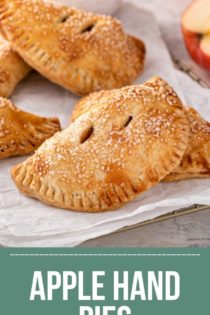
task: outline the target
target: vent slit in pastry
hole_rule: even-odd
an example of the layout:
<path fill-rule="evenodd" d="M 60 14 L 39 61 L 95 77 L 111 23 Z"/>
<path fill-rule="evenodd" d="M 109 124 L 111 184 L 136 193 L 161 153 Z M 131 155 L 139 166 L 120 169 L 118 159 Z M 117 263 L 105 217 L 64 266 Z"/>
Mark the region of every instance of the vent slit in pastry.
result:
<path fill-rule="evenodd" d="M 59 23 L 63 23 L 68 22 L 66 21 L 70 18 L 69 14 L 65 15 L 59 20 Z"/>
<path fill-rule="evenodd" d="M 47 118 L 41 117 L 28 113 L 22 111 L 13 105 L 10 101 L 0 97 L 0 160 L 8 157 L 13 156 L 25 155 L 31 153 L 43 143 L 47 139 L 54 135 L 58 131 L 60 131 L 60 124 L 58 118 Z"/>
<path fill-rule="evenodd" d="M 82 34 L 87 32 L 91 32 L 95 26 L 95 23 L 92 23 L 84 27 L 81 31 Z"/>
<path fill-rule="evenodd" d="M 92 127 L 87 128 L 89 129 L 84 130 L 81 136 L 80 141 L 81 144 L 85 143 L 92 135 L 94 131 L 94 128 Z"/>
<path fill-rule="evenodd" d="M 130 115 L 123 127 L 125 128 L 129 126 L 129 125 L 133 119 L 132 115 L 131 117 Z"/>
<path fill-rule="evenodd" d="M 27 195 L 38 199 L 47 204 L 57 207 L 79 211 L 97 212 L 115 209 L 132 200 L 137 196 L 157 184 L 179 165 L 187 147 L 189 136 L 189 125 L 181 102 L 170 86 L 164 81 L 157 78 L 148 85 L 136 86 L 129 86 L 118 90 L 94 93 L 79 102 L 83 105 L 83 109 L 91 104 L 92 110 L 87 111 L 72 123 L 68 128 L 49 139 L 29 159 L 12 169 L 12 177 L 18 188 Z M 31 186 L 24 185 L 24 178 L 29 174 L 33 176 L 33 180 Z M 128 127 L 122 129 L 118 128 L 128 123 L 128 117 L 134 117 Z M 78 139 L 86 140 L 85 145 L 81 145 Z M 81 130 L 85 130 L 83 139 L 81 137 Z M 93 128 L 95 135 L 91 134 Z M 50 187 L 47 191 L 46 186 Z"/>
<path fill-rule="evenodd" d="M 118 88 L 131 84 L 140 74 L 143 70 L 145 57 L 145 47 L 142 41 L 125 33 L 120 22 L 112 17 L 94 14 L 81 11 L 64 6 L 56 6 L 51 3 L 40 0 L 2 0 L 0 3 L 0 26 L 4 37 L 11 42 L 13 48 L 23 59 L 28 64 L 50 80 L 77 94 L 85 95 L 96 90 Z M 45 53 L 51 61 L 51 66 L 46 66 L 47 61 L 37 56 L 37 52 L 29 47 L 34 44 L 38 45 L 40 50 Z"/>

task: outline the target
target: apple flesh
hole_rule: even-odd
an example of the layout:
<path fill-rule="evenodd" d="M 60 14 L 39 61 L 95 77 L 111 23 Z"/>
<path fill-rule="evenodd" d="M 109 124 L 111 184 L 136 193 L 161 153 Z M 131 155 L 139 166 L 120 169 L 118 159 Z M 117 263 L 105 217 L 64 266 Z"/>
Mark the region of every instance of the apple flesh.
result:
<path fill-rule="evenodd" d="M 206 69 L 210 71 L 210 0 L 194 0 L 190 6 L 186 9 L 182 17 L 182 30 L 186 46 L 192 58 L 200 65 Z"/>

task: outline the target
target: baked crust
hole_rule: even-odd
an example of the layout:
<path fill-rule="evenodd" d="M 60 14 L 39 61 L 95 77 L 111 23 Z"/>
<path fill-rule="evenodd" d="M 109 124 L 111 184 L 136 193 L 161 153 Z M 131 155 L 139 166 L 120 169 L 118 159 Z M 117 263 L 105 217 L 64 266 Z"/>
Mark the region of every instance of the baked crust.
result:
<path fill-rule="evenodd" d="M 195 109 L 191 108 L 185 108 L 184 110 L 190 126 L 190 133 L 188 145 L 186 151 L 180 164 L 172 173 L 166 176 L 163 181 L 167 182 L 187 179 L 194 178 L 206 178 L 210 177 L 210 123 L 204 120 Z M 71 118 L 71 122 L 75 121 L 79 117 L 84 114 L 91 110 L 94 110 L 94 107 L 102 106 L 104 100 L 109 93 L 113 93 L 113 96 L 117 91 L 114 90 L 110 92 L 106 91 L 101 91 L 101 93 L 95 93 L 80 100 L 76 105 L 73 111 Z"/>
<path fill-rule="evenodd" d="M 126 34 L 125 33 L 120 22 L 112 17 L 96 15 L 91 13 L 88 13 L 64 6 L 56 6 L 51 3 L 40 0 L 3 0 L 0 4 L 0 22 L 2 33 L 7 40 L 11 42 L 14 49 L 28 64 L 50 80 L 77 94 L 87 94 L 96 90 L 118 88 L 127 85 L 134 81 L 143 70 L 145 53 L 145 47 L 142 41 Z"/>
<path fill-rule="evenodd" d="M 1 35 L 0 37 L 0 96 L 5 97 L 7 97 L 11 95 L 13 91 L 16 86 L 22 79 L 26 77 L 30 70 L 29 66 L 18 56 L 16 52 L 13 51 L 11 46 L 6 40 L 5 41 Z"/>
<path fill-rule="evenodd" d="M 195 109 L 191 108 L 186 108 L 185 112 L 189 122 L 190 128 L 190 132 L 188 145 L 185 153 L 179 166 L 169 175 L 163 180 L 167 182 L 170 181 L 176 181 L 185 179 L 196 178 L 206 178 L 210 177 L 210 123 L 203 119 L 200 115 Z"/>
<path fill-rule="evenodd" d="M 58 131 L 60 131 L 60 124 L 58 118 L 47 118 L 41 117 L 28 113 L 22 111 L 13 105 L 10 101 L 0 97 L 0 160 L 12 156 L 26 155 L 32 152 L 37 148 L 47 139 L 52 136 Z"/>
<path fill-rule="evenodd" d="M 105 93 L 101 92 L 89 96 L 89 101 L 93 103 L 94 110 L 87 112 L 81 116 L 65 130 L 48 140 L 37 150 L 35 154 L 23 163 L 14 167 L 12 171 L 12 176 L 18 188 L 27 195 L 38 199 L 50 205 L 62 208 L 80 211 L 97 212 L 115 209 L 128 202 L 158 183 L 168 174 L 179 165 L 187 146 L 189 133 L 189 125 L 183 110 L 182 104 L 173 90 L 161 78 L 141 86 L 132 86 Z M 101 106 L 95 105 L 95 100 L 102 97 Z"/>

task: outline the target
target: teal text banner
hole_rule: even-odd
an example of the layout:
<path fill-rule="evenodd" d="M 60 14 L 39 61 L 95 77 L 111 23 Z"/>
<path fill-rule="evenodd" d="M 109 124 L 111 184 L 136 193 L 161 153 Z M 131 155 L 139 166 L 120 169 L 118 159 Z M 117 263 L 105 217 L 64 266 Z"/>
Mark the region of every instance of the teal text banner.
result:
<path fill-rule="evenodd" d="M 197 314 L 210 315 L 210 249 L 191 249 L 186 249 L 0 249 L 0 314 L 9 315 L 17 314 L 26 315 L 48 315 L 138 315 L 145 314 L 149 315 L 156 314 L 166 315 L 188 314 L 192 315 Z"/>

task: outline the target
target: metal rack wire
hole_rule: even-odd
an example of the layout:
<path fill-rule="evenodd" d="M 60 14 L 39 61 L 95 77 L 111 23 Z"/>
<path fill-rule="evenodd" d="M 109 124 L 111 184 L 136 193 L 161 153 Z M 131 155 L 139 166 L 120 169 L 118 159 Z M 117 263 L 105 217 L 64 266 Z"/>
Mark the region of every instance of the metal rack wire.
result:
<path fill-rule="evenodd" d="M 195 71 L 193 71 L 190 67 L 180 60 L 178 59 L 173 59 L 175 67 L 180 70 L 187 74 L 189 76 L 200 85 L 204 88 L 210 88 L 210 84 L 205 81 L 198 76 Z"/>
<path fill-rule="evenodd" d="M 210 207 L 209 206 L 201 205 L 193 205 L 190 207 L 186 208 L 182 208 L 178 210 L 174 211 L 171 212 L 153 219 L 149 220 L 129 226 L 124 227 L 110 234 L 114 234 L 122 232 L 131 230 L 148 225 L 171 219 L 179 217 L 186 215 L 192 214 L 200 211 L 209 209 L 210 211 Z"/>

